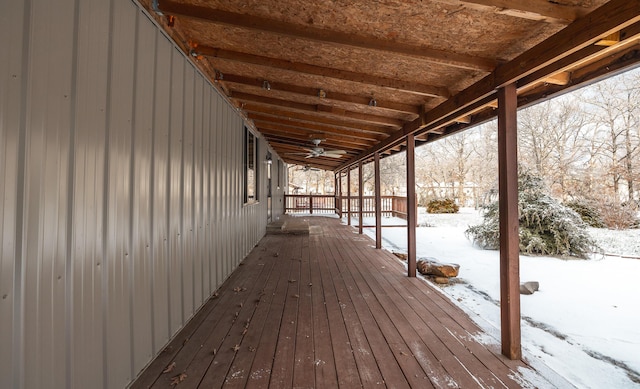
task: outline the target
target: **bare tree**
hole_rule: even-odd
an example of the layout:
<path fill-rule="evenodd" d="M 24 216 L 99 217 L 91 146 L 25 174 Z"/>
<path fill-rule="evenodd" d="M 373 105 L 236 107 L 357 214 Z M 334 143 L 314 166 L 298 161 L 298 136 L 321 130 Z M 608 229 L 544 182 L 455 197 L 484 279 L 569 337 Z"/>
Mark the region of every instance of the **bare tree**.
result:
<path fill-rule="evenodd" d="M 640 122 L 640 110 L 638 103 L 640 96 L 640 76 L 636 73 L 622 75 L 597 83 L 588 92 L 584 101 L 590 108 L 596 129 L 596 135 L 602 139 L 602 146 L 599 151 L 605 164 L 614 200 L 619 200 L 624 196 L 629 201 L 635 201 L 637 191 L 635 184 L 638 180 L 638 167 L 636 162 L 639 158 L 640 136 L 639 132 Z M 621 194 L 620 185 L 626 182 L 626 194 Z"/>
<path fill-rule="evenodd" d="M 578 168 L 580 161 L 585 159 L 583 144 L 585 140 L 583 130 L 586 120 L 581 108 L 579 101 L 575 95 L 567 95 L 521 110 L 518 117 L 519 141 L 519 152 L 521 164 L 530 169 L 537 175 L 547 179 L 547 183 L 557 197 L 565 197 L 576 190 L 579 185 Z"/>

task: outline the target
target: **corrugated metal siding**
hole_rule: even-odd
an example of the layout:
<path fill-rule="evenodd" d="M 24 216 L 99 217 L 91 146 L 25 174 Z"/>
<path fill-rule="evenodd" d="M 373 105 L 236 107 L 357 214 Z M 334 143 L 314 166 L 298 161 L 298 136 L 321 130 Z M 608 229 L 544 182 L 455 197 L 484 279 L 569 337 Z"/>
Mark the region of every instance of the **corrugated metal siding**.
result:
<path fill-rule="evenodd" d="M 243 120 L 134 3 L 127 0 L 3 0 L 0 11 L 0 127 L 0 388 L 74 387 L 79 388 L 124 388 L 203 304 L 264 234 L 266 223 L 266 164 L 260 163 L 260 204 L 242 205 L 243 143 Z M 274 218 L 282 214 L 282 192 L 273 180 Z M 258 161 L 264 161 L 268 146 L 260 139 Z"/>

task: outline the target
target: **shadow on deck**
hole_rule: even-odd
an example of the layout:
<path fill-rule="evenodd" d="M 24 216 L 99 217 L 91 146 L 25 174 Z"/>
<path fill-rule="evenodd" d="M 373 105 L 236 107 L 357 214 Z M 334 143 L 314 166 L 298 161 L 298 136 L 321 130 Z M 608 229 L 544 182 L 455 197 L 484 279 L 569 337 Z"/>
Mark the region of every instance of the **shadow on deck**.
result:
<path fill-rule="evenodd" d="M 373 242 L 336 219 L 320 217 L 303 218 L 310 223 L 309 234 L 285 234 L 267 235 L 199 312 L 138 378 L 132 388 L 166 388 L 177 383 L 178 388 L 218 388 L 222 387 L 253 388 L 331 388 L 382 387 L 397 388 L 556 387 L 557 381 L 553 383 L 522 361 L 512 361 L 500 355 L 497 340 L 488 345 L 482 341 L 489 338 L 467 315 L 438 290 L 420 279 L 406 277 L 403 265 L 391 253 L 373 248 Z"/>

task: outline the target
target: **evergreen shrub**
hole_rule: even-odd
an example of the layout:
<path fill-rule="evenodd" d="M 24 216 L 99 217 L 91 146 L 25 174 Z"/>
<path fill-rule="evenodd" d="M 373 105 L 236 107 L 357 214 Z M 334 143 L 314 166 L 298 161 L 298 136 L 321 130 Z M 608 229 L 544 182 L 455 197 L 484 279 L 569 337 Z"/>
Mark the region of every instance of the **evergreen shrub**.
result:
<path fill-rule="evenodd" d="M 585 224 L 577 213 L 570 208 L 562 205 L 549 195 L 541 179 L 528 173 L 520 173 L 519 178 L 519 189 L 518 200 L 520 252 L 531 255 L 540 255 L 559 256 L 571 258 L 587 258 L 587 254 L 594 251 L 597 246 L 588 234 Z M 499 207 L 497 201 L 484 208 L 484 219 L 482 224 L 469 227 L 464 233 L 476 244 L 486 249 L 499 249 Z"/>

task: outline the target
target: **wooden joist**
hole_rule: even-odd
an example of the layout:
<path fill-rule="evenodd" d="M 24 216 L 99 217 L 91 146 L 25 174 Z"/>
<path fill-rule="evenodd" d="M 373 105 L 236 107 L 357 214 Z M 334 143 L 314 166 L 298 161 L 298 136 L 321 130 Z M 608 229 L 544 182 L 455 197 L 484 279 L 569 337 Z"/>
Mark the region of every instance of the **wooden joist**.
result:
<path fill-rule="evenodd" d="M 351 71 L 285 60 L 279 58 L 269 57 L 223 49 L 210 47 L 202 45 L 198 45 L 194 51 L 195 55 L 202 55 L 206 57 L 217 58 L 225 60 L 245 63 L 284 70 L 299 73 L 332 78 L 345 81 L 376 86 L 419 95 L 427 97 L 447 97 L 451 94 L 445 87 L 420 84 L 387 77 L 383 77 Z"/>
<path fill-rule="evenodd" d="M 458 68 L 483 71 L 488 72 L 494 69 L 497 64 L 496 60 L 420 46 L 409 45 L 401 42 L 385 40 L 373 37 L 355 35 L 308 25 L 304 26 L 263 17 L 226 11 L 209 7 L 162 0 L 159 4 L 159 10 L 168 14 L 200 19 L 209 22 L 228 25 L 253 30 L 324 43 L 348 46 L 357 48 L 413 57 L 418 57 L 426 61 Z"/>

